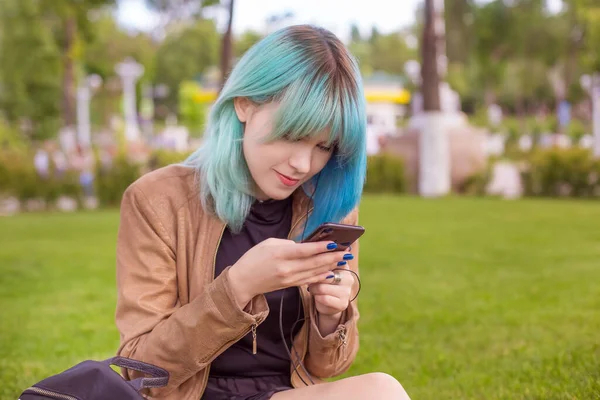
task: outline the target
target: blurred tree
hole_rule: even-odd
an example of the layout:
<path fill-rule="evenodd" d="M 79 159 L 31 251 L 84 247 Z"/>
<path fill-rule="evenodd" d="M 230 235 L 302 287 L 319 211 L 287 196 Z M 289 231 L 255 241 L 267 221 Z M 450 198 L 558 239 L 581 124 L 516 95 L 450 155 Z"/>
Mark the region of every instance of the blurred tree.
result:
<path fill-rule="evenodd" d="M 472 24 L 473 20 L 472 9 L 474 5 L 474 0 L 445 0 L 446 45 L 446 52 L 450 64 L 455 63 L 467 63 L 472 49 L 473 36 L 472 35 Z"/>
<path fill-rule="evenodd" d="M 384 71 L 392 74 L 399 75 L 403 74 L 404 70 L 404 65 L 407 61 L 416 57 L 417 53 L 415 49 L 410 49 L 407 45 L 404 33 L 398 32 L 394 32 L 389 34 L 378 34 L 375 38 L 371 38 L 369 56 L 371 67 L 377 71 Z"/>
<path fill-rule="evenodd" d="M 172 22 L 182 22 L 187 23 L 203 19 L 203 11 L 207 8 L 216 6 L 226 11 L 227 26 L 221 40 L 220 62 L 221 78 L 221 87 L 223 86 L 231 65 L 233 50 L 233 42 L 232 33 L 233 15 L 235 0 L 230 0 L 224 3 L 219 0 L 146 0 L 149 7 L 159 12 L 166 17 L 167 23 Z"/>
<path fill-rule="evenodd" d="M 179 115 L 181 123 L 188 128 L 191 137 L 196 138 L 201 137 L 203 133 L 206 115 L 205 109 L 206 104 L 198 101 L 196 96 L 201 89 L 201 87 L 197 82 L 191 81 L 183 81 L 179 88 Z"/>
<path fill-rule="evenodd" d="M 351 27 L 351 31 L 350 38 L 351 42 L 358 42 L 362 41 L 362 39 L 359 28 L 358 27 L 356 24 L 352 24 Z"/>
<path fill-rule="evenodd" d="M 574 53 L 578 55 L 583 68 L 587 72 L 600 72 L 600 48 L 598 45 L 600 42 L 600 3 L 596 0 L 563 0 L 566 15 L 568 19 L 570 28 L 568 39 L 570 48 L 572 48 L 571 55 Z"/>
<path fill-rule="evenodd" d="M 92 27 L 94 33 L 90 42 L 86 44 L 83 59 L 83 69 L 86 74 L 97 74 L 102 77 L 104 84 L 95 95 L 91 104 L 92 110 L 92 122 L 98 124 L 107 124 L 111 115 L 120 114 L 120 101 L 122 94 L 120 86 L 120 81 L 115 71 L 115 66 L 126 58 L 131 57 L 144 66 L 144 73 L 139 84 L 154 82 L 155 59 L 159 44 L 154 42 L 148 33 L 141 32 L 129 33 L 122 30 L 117 24 L 110 11 L 99 13 L 93 22 Z"/>
<path fill-rule="evenodd" d="M 208 7 L 219 5 L 220 1 L 218 0 L 146 0 L 147 6 L 160 14 L 161 26 L 160 28 L 165 29 L 172 25 L 177 25 L 191 21 L 202 19 L 204 10 Z"/>
<path fill-rule="evenodd" d="M 60 125 L 60 109 L 58 100 L 61 93 L 61 55 L 48 26 L 42 23 L 44 14 L 37 0 L 2 0 L 0 4 L 0 110 L 4 113 L 8 123 L 19 128 L 32 139 L 41 140 L 54 136 Z"/>
<path fill-rule="evenodd" d="M 230 69 L 232 58 L 232 34 L 233 14 L 234 10 L 235 0 L 229 0 L 227 7 L 228 11 L 227 16 L 227 24 L 225 33 L 223 34 L 221 46 L 221 54 L 220 65 L 221 77 L 220 88 L 224 87 Z"/>
<path fill-rule="evenodd" d="M 241 36 L 235 39 L 234 44 L 234 54 L 236 58 L 240 57 L 255 44 L 262 39 L 263 36 L 259 33 L 253 30 L 249 30 L 244 32 Z"/>
<path fill-rule="evenodd" d="M 115 0 L 54 0 L 38 2 L 44 14 L 44 21 L 38 21 L 39 24 L 45 22 L 50 25 L 61 52 L 62 64 L 63 69 L 62 74 L 62 117 L 64 126 L 75 126 L 75 101 L 76 71 L 76 62 L 81 60 L 83 44 L 90 39 L 93 34 L 92 25 L 90 18 L 94 11 L 115 4 Z"/>
<path fill-rule="evenodd" d="M 352 54 L 357 58 L 361 72 L 365 75 L 370 75 L 373 70 L 371 62 L 372 61 L 371 54 L 371 47 L 368 41 L 364 40 L 361 36 L 358 26 L 354 24 L 350 26 L 351 32 L 351 37 L 350 42 L 348 46 Z"/>
<path fill-rule="evenodd" d="M 351 39 L 348 46 L 353 55 L 358 59 L 361 71 L 365 75 L 369 75 L 375 71 L 381 71 L 396 75 L 402 75 L 404 72 L 404 64 L 409 60 L 417 57 L 416 49 L 412 49 L 407 45 L 406 38 L 407 33 L 403 31 L 399 31 L 386 34 L 382 34 L 374 27 L 371 32 L 371 36 L 366 39 L 361 38 L 359 28 L 355 25 L 351 25 Z"/>
<path fill-rule="evenodd" d="M 438 52 L 437 48 L 438 40 L 435 29 L 435 21 L 434 0 L 426 0 L 424 11 L 424 24 L 422 44 L 422 63 L 421 68 L 423 101 L 424 111 L 440 111 L 440 106 L 439 85 L 440 81 L 438 71 Z"/>
<path fill-rule="evenodd" d="M 179 86 L 183 81 L 198 79 L 206 70 L 208 66 L 216 65 L 218 59 L 219 37 L 214 21 L 209 20 L 199 20 L 192 25 L 186 27 L 179 31 L 171 33 L 161 44 L 156 56 L 155 83 L 165 84 L 170 88 L 170 92 L 163 103 L 173 112 L 177 110 Z"/>
<path fill-rule="evenodd" d="M 86 72 L 100 75 L 105 80 L 112 76 L 116 76 L 115 65 L 127 57 L 131 57 L 144 66 L 144 80 L 153 80 L 155 58 L 159 45 L 145 32 L 128 33 L 120 29 L 110 12 L 100 14 L 91 26 L 94 32 L 92 39 L 86 44 L 83 58 L 83 62 Z"/>

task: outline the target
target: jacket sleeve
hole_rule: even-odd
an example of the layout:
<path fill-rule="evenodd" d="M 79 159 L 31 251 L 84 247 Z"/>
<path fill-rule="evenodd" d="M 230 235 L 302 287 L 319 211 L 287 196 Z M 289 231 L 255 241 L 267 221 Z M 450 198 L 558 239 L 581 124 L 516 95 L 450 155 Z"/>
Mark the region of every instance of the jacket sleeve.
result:
<path fill-rule="evenodd" d="M 359 313 L 356 298 L 342 314 L 342 321 L 334 332 L 324 337 L 321 334 L 317 325 L 317 312 L 313 302 L 314 315 L 310 317 L 308 352 L 305 359 L 305 365 L 310 374 L 320 378 L 329 378 L 342 374 L 348 370 L 356 357 L 359 347 L 358 321 Z M 353 260 L 348 263 L 348 268 L 358 274 L 359 240 L 351 245 L 351 252 L 354 256 Z M 355 210 L 342 222 L 346 224 L 358 225 L 358 211 Z M 358 282 L 355 281 L 352 297 L 356 294 L 358 289 Z"/>
<path fill-rule="evenodd" d="M 247 313 L 238 306 L 229 285 L 229 267 L 224 271 L 197 296 L 184 305 L 180 304 L 178 298 L 174 234 L 165 229 L 142 191 L 133 184 L 125 193 L 121 207 L 121 218 L 117 242 L 117 291 L 116 322 L 120 335 L 119 355 L 146 362 L 166 369 L 170 374 L 169 385 L 164 388 L 150 390 L 149 395 L 158 397 L 166 395 L 205 367 L 224 350 L 248 333 L 252 325 L 261 323 L 269 312 L 264 295 L 256 296 L 252 301 L 250 307 L 254 314 Z M 141 375 L 135 371 L 123 370 L 124 377 L 133 379 Z"/>

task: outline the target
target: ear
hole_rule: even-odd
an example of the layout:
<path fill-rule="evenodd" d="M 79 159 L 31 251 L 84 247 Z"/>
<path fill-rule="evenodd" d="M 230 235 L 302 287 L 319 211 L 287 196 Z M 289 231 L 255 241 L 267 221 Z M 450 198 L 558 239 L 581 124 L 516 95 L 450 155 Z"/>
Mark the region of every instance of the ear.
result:
<path fill-rule="evenodd" d="M 234 108 L 236 113 L 239 120 L 243 123 L 247 122 L 252 111 L 254 106 L 254 103 L 246 97 L 234 97 Z"/>

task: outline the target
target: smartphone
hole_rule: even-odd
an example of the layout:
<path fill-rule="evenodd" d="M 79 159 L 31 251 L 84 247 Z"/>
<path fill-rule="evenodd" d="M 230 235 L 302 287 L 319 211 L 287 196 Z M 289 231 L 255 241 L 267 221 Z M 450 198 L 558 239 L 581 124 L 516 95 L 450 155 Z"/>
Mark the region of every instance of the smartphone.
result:
<path fill-rule="evenodd" d="M 345 250 L 360 237 L 364 234 L 366 228 L 360 226 L 332 223 L 328 222 L 322 224 L 311 233 L 303 242 L 334 241 L 338 246 L 336 250 L 344 251 Z"/>

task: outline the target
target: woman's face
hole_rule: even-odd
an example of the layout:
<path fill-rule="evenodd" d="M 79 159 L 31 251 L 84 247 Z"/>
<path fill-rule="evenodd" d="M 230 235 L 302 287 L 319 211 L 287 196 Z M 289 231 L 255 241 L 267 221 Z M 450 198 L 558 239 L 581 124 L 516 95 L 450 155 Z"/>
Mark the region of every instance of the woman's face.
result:
<path fill-rule="evenodd" d="M 324 131 L 313 138 L 309 138 L 294 142 L 282 139 L 266 143 L 262 140 L 272 132 L 274 118 L 279 106 L 278 102 L 273 102 L 258 106 L 243 98 L 237 98 L 234 103 L 238 117 L 245 125 L 243 141 L 243 153 L 252 177 L 255 183 L 255 197 L 260 200 L 273 199 L 279 200 L 287 198 L 296 189 L 320 171 L 328 162 L 332 154 L 332 147 L 327 144 L 329 131 Z"/>

